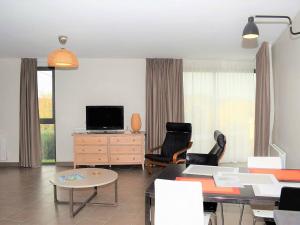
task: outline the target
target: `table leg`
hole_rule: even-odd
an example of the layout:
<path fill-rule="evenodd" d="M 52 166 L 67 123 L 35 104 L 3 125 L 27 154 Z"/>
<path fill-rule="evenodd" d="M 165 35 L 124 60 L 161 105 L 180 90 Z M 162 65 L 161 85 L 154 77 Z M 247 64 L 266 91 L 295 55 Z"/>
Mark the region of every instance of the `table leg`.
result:
<path fill-rule="evenodd" d="M 221 209 L 221 215 L 222 221 L 222 225 L 224 225 L 224 216 L 223 203 L 222 202 L 220 203 Z"/>
<path fill-rule="evenodd" d="M 55 185 L 53 186 L 54 196 L 54 201 L 56 205 L 58 203 L 57 196 L 57 186 Z"/>
<path fill-rule="evenodd" d="M 119 203 L 118 202 L 118 180 L 116 180 L 115 183 L 115 204 Z"/>
<path fill-rule="evenodd" d="M 77 215 L 81 210 L 82 209 L 97 195 L 97 189 L 95 186 L 94 191 L 84 202 L 79 202 L 79 206 L 74 211 L 74 204 L 77 204 L 74 201 L 73 197 L 74 189 L 72 188 L 70 188 L 69 193 L 69 202 L 70 212 L 70 216 L 73 217 Z"/>
<path fill-rule="evenodd" d="M 70 217 L 74 217 L 74 213 L 73 208 L 74 208 L 73 193 L 73 188 L 70 188 L 69 191 L 69 207 Z"/>
<path fill-rule="evenodd" d="M 240 214 L 239 225 L 243 224 L 242 223 L 243 214 L 244 210 L 244 204 L 242 204 L 241 213 Z"/>
<path fill-rule="evenodd" d="M 53 185 L 54 189 L 54 198 L 55 206 L 58 204 L 69 204 L 70 217 L 73 217 L 77 215 L 81 209 L 82 209 L 88 204 L 98 205 L 111 206 L 117 206 L 118 198 L 118 186 L 117 182 L 118 182 L 116 179 L 115 184 L 115 201 L 114 203 L 96 202 L 91 202 L 92 199 L 97 196 L 97 191 L 98 193 L 97 186 L 93 187 L 93 192 L 85 201 L 81 202 L 74 202 L 74 188 L 69 188 L 69 201 L 62 201 L 58 200 L 57 195 L 57 186 L 55 185 Z M 77 204 L 78 205 L 80 205 L 77 208 L 73 206 Z"/>
<path fill-rule="evenodd" d="M 151 209 L 151 198 L 149 196 L 145 195 L 145 225 L 151 225 L 151 211 L 150 213 Z"/>

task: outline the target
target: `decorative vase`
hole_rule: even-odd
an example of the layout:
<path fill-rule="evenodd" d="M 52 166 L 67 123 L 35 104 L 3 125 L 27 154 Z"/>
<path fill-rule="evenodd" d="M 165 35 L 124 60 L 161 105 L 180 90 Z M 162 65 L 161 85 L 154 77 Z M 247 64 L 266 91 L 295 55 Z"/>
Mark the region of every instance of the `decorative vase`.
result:
<path fill-rule="evenodd" d="M 138 113 L 133 113 L 131 119 L 131 124 L 132 132 L 135 133 L 139 132 L 141 128 L 141 121 L 140 114 Z"/>

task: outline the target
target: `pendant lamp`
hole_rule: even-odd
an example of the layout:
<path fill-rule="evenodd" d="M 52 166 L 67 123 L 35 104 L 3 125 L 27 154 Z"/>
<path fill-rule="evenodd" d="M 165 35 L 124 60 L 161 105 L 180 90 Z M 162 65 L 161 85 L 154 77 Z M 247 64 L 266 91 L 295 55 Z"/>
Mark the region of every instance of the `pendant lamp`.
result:
<path fill-rule="evenodd" d="M 48 66 L 58 68 L 77 68 L 79 65 L 78 60 L 75 54 L 67 49 L 62 47 L 63 48 L 57 49 L 55 50 L 48 55 Z M 65 45 L 67 41 L 68 37 L 66 36 L 59 36 L 58 39 L 61 45 Z"/>

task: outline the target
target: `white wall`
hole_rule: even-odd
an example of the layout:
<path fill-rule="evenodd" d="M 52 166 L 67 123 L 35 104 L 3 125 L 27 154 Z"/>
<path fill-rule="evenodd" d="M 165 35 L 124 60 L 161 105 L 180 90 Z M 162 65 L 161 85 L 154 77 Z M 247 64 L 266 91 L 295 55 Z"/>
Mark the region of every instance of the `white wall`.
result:
<path fill-rule="evenodd" d="M 300 140 L 299 134 L 300 126 L 300 100 L 299 102 L 300 91 L 300 37 L 292 39 L 287 29 L 272 47 L 274 80 L 275 94 L 275 117 L 273 133 L 273 143 L 275 144 L 287 152 L 287 168 L 299 168 L 300 156 L 300 150 L 299 146 Z M 300 31 L 300 12 L 293 21 L 293 26 L 295 31 Z"/>
<path fill-rule="evenodd" d="M 130 117 L 133 112 L 140 112 L 142 119 L 143 128 L 144 130 L 145 118 L 145 59 L 79 59 L 80 65 L 78 70 L 56 70 L 56 77 L 56 149 L 58 162 L 73 161 L 73 146 L 71 133 L 78 129 L 85 129 L 85 105 L 124 105 L 124 126 L 130 128 Z"/>
<path fill-rule="evenodd" d="M 0 59 L 0 135 L 4 137 L 6 147 L 7 151 L 7 156 L 5 162 L 18 162 L 19 160 L 19 123 L 19 99 L 20 65 L 20 59 Z"/>
<path fill-rule="evenodd" d="M 143 130 L 145 123 L 145 59 L 80 59 L 80 67 L 76 70 L 56 70 L 56 134 L 57 162 L 73 161 L 72 137 L 71 133 L 78 128 L 85 129 L 85 105 L 124 105 L 124 125 L 130 127 L 130 117 L 133 112 L 139 112 L 142 118 Z M 7 158 L 6 162 L 18 162 L 19 158 L 19 140 L 19 93 L 20 71 L 20 59 L 0 59 L 0 136 L 4 136 L 7 149 Z M 43 60 L 39 60 L 39 66 L 43 66 Z"/>

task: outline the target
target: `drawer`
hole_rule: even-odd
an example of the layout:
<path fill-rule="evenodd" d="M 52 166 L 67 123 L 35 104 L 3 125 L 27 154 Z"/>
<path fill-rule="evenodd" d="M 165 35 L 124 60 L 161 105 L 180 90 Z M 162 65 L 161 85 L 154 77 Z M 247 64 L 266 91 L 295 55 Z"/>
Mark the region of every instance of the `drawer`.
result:
<path fill-rule="evenodd" d="M 110 146 L 110 153 L 113 154 L 137 154 L 141 153 L 141 146 L 138 145 L 124 146 L 119 145 L 121 146 L 115 145 L 117 146 Z"/>
<path fill-rule="evenodd" d="M 103 146 L 99 145 L 100 146 L 84 145 L 79 145 L 75 146 L 76 155 L 77 154 L 83 154 L 94 153 L 103 154 L 107 154 L 107 146 Z"/>
<path fill-rule="evenodd" d="M 108 162 L 108 158 L 107 154 L 76 154 L 76 162 L 79 163 L 106 163 Z"/>
<path fill-rule="evenodd" d="M 111 158 L 111 162 L 114 163 L 138 163 L 142 161 L 142 159 L 141 155 L 113 155 L 112 153 Z"/>
<path fill-rule="evenodd" d="M 101 137 L 93 136 L 84 135 L 80 136 L 76 136 L 74 137 L 75 141 L 75 144 L 78 145 L 107 145 L 107 137 Z"/>
<path fill-rule="evenodd" d="M 117 137 L 110 137 L 110 144 L 113 145 L 142 145 L 143 143 L 143 138 L 139 136 L 124 136 L 120 137 L 116 136 Z"/>

